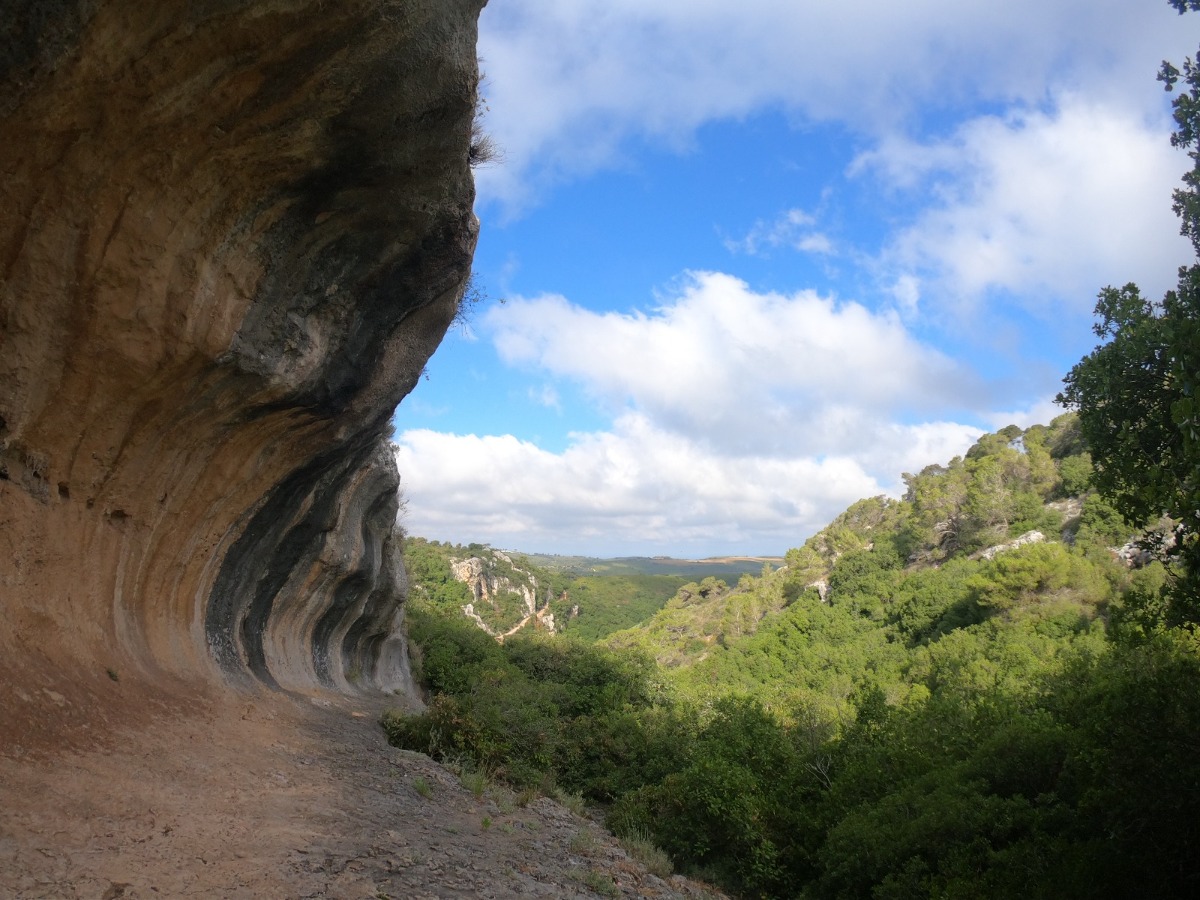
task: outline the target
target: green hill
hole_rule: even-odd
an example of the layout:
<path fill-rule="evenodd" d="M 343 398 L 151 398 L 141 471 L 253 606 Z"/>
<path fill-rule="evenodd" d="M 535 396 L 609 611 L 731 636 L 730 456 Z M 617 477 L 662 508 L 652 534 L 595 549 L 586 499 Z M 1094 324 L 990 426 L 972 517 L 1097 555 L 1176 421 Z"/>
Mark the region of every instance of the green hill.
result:
<path fill-rule="evenodd" d="M 1121 590 L 1162 576 L 1158 568 L 1135 574 L 1113 559 L 1109 546 L 1123 546 L 1135 533 L 1096 495 L 1086 491 L 1091 462 L 1081 443 L 1074 414 L 1023 431 L 1013 426 L 983 437 L 963 457 L 904 476 L 908 490 L 901 501 L 880 496 L 858 501 L 800 547 L 788 552 L 782 567 L 730 584 L 712 578 L 686 585 L 653 617 L 606 640 L 609 647 L 645 652 L 676 673 L 672 678 L 691 692 L 749 691 L 775 699 L 813 689 L 783 676 L 788 672 L 822 672 L 820 680 L 837 699 L 839 677 L 853 678 L 865 671 L 887 669 L 895 682 L 903 651 L 954 630 L 994 620 L 1058 617 L 1086 630 Z M 799 646 L 840 647 L 838 665 L 806 662 Z M 1037 536 L 1027 544 L 1008 547 L 1023 535 Z"/>
<path fill-rule="evenodd" d="M 745 897 L 1193 897 L 1200 856 L 1200 646 L 1192 629 L 1164 627 L 1159 590 L 1176 576 L 1149 554 L 1128 547 L 1141 527 L 1128 525 L 1089 486 L 1091 462 L 1072 414 L 1046 425 L 987 434 L 962 457 L 906 476 L 906 495 L 860 500 L 775 566 L 728 581 L 710 575 L 678 586 L 660 610 L 652 595 L 669 584 L 645 585 L 647 596 L 634 601 L 639 576 L 589 576 L 566 581 L 551 605 L 592 596 L 595 632 L 567 625 L 565 635 L 519 635 L 501 645 L 470 624 L 420 599 L 409 611 L 416 669 L 433 696 L 427 714 L 387 718 L 389 739 L 531 789 L 578 794 L 603 809 L 610 827 L 638 847 L 660 847 L 681 868 Z M 643 621 L 609 635 L 606 627 L 648 612 Z M 1173 528 L 1165 521 L 1145 523 L 1160 538 Z"/>
<path fill-rule="evenodd" d="M 783 563 L 782 557 L 726 557 L 704 560 L 635 557 L 610 559 L 501 551 L 480 543 L 454 544 L 412 536 L 405 539 L 404 556 L 413 597 L 451 614 L 471 606 L 467 615 L 494 636 L 513 630 L 542 628 L 592 641 L 639 624 L 662 608 L 692 578 L 736 580 L 748 572 Z"/>
<path fill-rule="evenodd" d="M 764 556 L 750 557 L 730 556 L 696 560 L 665 557 L 637 557 L 605 558 L 522 553 L 532 563 L 547 569 L 577 576 L 592 575 L 651 575 L 683 577 L 689 580 L 710 577 L 736 581 L 742 574 L 761 572 L 764 565 L 780 565 L 783 561 L 782 557 Z"/>

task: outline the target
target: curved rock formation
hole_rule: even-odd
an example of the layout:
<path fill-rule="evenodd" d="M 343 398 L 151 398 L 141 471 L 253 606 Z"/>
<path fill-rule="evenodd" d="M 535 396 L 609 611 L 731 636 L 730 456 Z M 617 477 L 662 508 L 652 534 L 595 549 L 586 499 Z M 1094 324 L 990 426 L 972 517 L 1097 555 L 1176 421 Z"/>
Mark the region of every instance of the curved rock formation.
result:
<path fill-rule="evenodd" d="M 468 275 L 477 229 L 468 156 L 477 85 L 476 22 L 483 0 L 158 0 L 17 0 L 0 31 L 0 700 L 6 709 L 96 678 L 227 680 L 283 686 L 402 686 L 406 663 L 397 630 L 403 571 L 389 538 L 397 512 L 397 475 L 386 443 L 392 410 L 412 387 L 455 314 Z"/>

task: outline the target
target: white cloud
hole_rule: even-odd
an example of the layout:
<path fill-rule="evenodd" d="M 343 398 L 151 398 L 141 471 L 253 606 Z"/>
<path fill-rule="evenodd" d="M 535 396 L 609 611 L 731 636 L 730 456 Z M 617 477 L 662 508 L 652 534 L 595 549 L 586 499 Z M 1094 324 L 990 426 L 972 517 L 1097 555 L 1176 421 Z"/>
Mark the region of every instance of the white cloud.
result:
<path fill-rule="evenodd" d="M 618 553 L 689 552 L 698 555 L 720 552 L 781 552 L 805 537 L 854 499 L 879 492 L 879 485 L 853 461 L 845 458 L 783 460 L 758 457 L 725 458 L 710 454 L 701 446 L 656 428 L 641 416 L 627 416 L 618 421 L 611 432 L 579 435 L 563 454 L 553 454 L 510 436 L 479 437 L 410 430 L 399 436 L 397 454 L 410 510 L 405 525 L 414 533 L 456 539 L 484 540 L 497 546 L 568 552 Z"/>
<path fill-rule="evenodd" d="M 570 416 L 568 397 L 584 396 L 603 410 L 612 426 L 573 435 L 561 453 L 512 437 L 405 431 L 397 448 L 415 533 L 519 548 L 606 553 L 777 551 L 796 544 L 857 498 L 900 488 L 898 475 L 964 452 L 980 433 L 977 423 L 1047 421 L 1058 411 L 1040 402 L 1021 412 L 988 414 L 998 404 L 971 367 L 927 345 L 907 328 L 919 317 L 1004 294 L 1058 304 L 1070 297 L 1081 316 L 1105 281 L 1141 280 L 1149 292 L 1180 263 L 1168 195 L 1187 161 L 1165 143 L 1164 97 L 1151 80 L 1160 58 L 1181 58 L 1196 46 L 1166 3 L 1137 0 L 908 0 L 851 0 L 838 4 L 808 0 L 611 0 L 606 2 L 503 0 L 484 9 L 480 54 L 490 79 L 488 127 L 505 150 L 506 164 L 477 172 L 481 200 L 517 212 L 554 183 L 619 165 L 640 140 L 686 152 L 699 125 L 777 110 L 804 128 L 831 121 L 858 146 L 873 146 L 852 171 L 873 174 L 903 205 L 900 231 L 884 239 L 879 274 L 895 313 L 809 291 L 761 294 L 729 275 L 700 272 L 685 277 L 650 310 L 600 313 L 580 308 L 561 296 L 514 297 L 480 315 L 473 331 L 535 383 L 528 397 Z M 851 248 L 844 222 L 822 206 L 820 217 L 797 208 L 758 223 L 728 249 L 756 256 L 787 248 L 862 264 L 864 247 Z M 1044 377 L 1024 371 L 1011 376 L 1045 395 Z M 1014 323 L 1000 314 L 995 337 Z"/>
<path fill-rule="evenodd" d="M 398 437 L 397 456 L 409 509 L 405 524 L 412 533 L 440 539 L 485 541 L 496 546 L 528 550 L 603 555 L 677 553 L 701 556 L 723 553 L 779 553 L 800 543 L 855 500 L 887 491 L 900 492 L 899 473 L 963 453 L 980 432 L 952 425 L 884 426 L 900 455 L 885 462 L 899 468 L 886 486 L 867 473 L 859 461 L 849 456 L 774 458 L 752 455 L 722 456 L 678 435 L 658 429 L 643 416 L 627 415 L 618 420 L 611 431 L 578 435 L 562 454 L 554 454 L 511 436 L 454 435 L 424 430 L 406 431 Z"/>
<path fill-rule="evenodd" d="M 753 292 L 743 281 L 720 273 L 692 273 L 653 313 L 598 313 L 573 305 L 559 295 L 513 300 L 488 312 L 482 321 L 504 362 L 575 381 L 614 416 L 628 409 L 645 414 L 662 427 L 723 450 L 740 452 L 748 448 L 772 456 L 849 452 L 864 440 L 867 421 L 908 411 L 925 414 L 938 407 L 975 408 L 982 403 L 980 383 L 948 357 L 912 339 L 894 313 L 873 313 L 862 306 L 802 291 L 789 295 Z"/>
<path fill-rule="evenodd" d="M 547 408 L 562 412 L 561 399 L 557 390 L 551 384 L 544 384 L 537 388 L 530 388 L 529 393 L 529 398 L 536 403 Z"/>
<path fill-rule="evenodd" d="M 802 119 L 840 121 L 859 133 L 880 135 L 907 130 L 921 106 L 944 110 L 978 102 L 1028 105 L 1042 102 L 1047 88 L 1081 90 L 1104 96 L 1135 95 L 1148 104 L 1153 96 L 1152 76 L 1162 56 L 1181 57 L 1195 47 L 1166 3 L 1147 4 L 1138 0 L 1012 0 L 1006 4 L 987 0 L 856 0 L 840 3 L 763 0 L 614 0 L 601 4 L 566 1 L 510 0 L 489 5 L 481 17 L 480 52 L 488 76 L 489 128 L 505 150 L 506 164 L 479 171 L 481 196 L 520 206 L 544 184 L 619 163 L 623 141 L 635 135 L 686 148 L 694 130 L 704 122 L 747 115 L 768 107 L 784 109 Z"/>
<path fill-rule="evenodd" d="M 890 292 L 900 311 L 910 318 L 916 315 L 919 309 L 920 291 L 920 280 L 909 272 L 898 276 L 891 287 Z"/>
<path fill-rule="evenodd" d="M 1090 312 L 1097 290 L 1106 284 L 1137 280 L 1154 295 L 1167 287 L 1177 266 L 1189 260 L 1191 247 L 1179 234 L 1169 199 L 1188 160 L 1170 147 L 1164 122 L 1148 122 L 1136 113 L 1067 96 L 1053 113 L 1030 111 L 973 119 L 944 141 L 922 142 L 893 139 L 858 159 L 852 172 L 872 171 L 891 190 L 910 191 L 932 199 L 910 225 L 891 237 L 882 258 L 915 308 L 920 283 L 922 299 L 970 306 L 998 289 L 1023 299 L 1033 308 L 1050 309 L 1067 299 L 1077 312 Z"/>
<path fill-rule="evenodd" d="M 651 313 L 596 314 L 555 296 L 512 300 L 480 321 L 505 360 L 547 378 L 570 378 L 611 411 L 611 429 L 572 435 L 567 450 L 555 454 L 509 435 L 484 437 L 409 430 L 398 437 L 398 458 L 410 504 L 409 529 L 426 536 L 489 541 L 498 546 L 611 554 L 623 552 L 779 552 L 800 542 L 857 498 L 900 489 L 899 474 L 963 452 L 980 434 L 979 428 L 945 421 L 901 425 L 905 412 L 935 404 L 965 407 L 982 402 L 971 378 L 945 357 L 911 338 L 896 317 L 802 291 L 790 296 L 757 293 L 728 275 L 701 272 L 681 281 L 676 294 Z"/>
<path fill-rule="evenodd" d="M 759 220 L 742 239 L 727 239 L 724 243 L 726 248 L 732 252 L 750 255 L 766 255 L 769 249 L 786 248 L 821 255 L 832 255 L 836 251 L 833 242 L 827 235 L 816 229 L 816 217 L 799 209 L 790 209 L 781 214 L 775 221 L 770 223 Z"/>

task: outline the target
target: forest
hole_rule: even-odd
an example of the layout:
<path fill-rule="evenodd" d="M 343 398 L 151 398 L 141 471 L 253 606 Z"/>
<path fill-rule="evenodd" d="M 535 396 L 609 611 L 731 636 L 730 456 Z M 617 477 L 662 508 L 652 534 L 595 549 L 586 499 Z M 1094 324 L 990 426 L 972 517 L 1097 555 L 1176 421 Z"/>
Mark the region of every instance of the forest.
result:
<path fill-rule="evenodd" d="M 601 810 L 613 832 L 665 850 L 673 865 L 743 898 L 1200 897 L 1200 265 L 1191 265 L 1161 301 L 1146 299 L 1133 284 L 1102 289 L 1096 308 L 1098 347 L 1067 374 L 1058 400 L 1068 411 L 1048 424 L 984 434 L 963 456 L 905 475 L 904 496 L 862 499 L 761 574 L 666 584 L 539 576 L 555 609 L 592 608 L 591 623 L 553 635 L 525 631 L 499 643 L 461 616 L 440 547 L 410 539 L 410 637 L 429 708 L 419 716 L 387 715 L 382 722 L 391 742 L 530 791 L 579 798 Z M 1200 254 L 1200 69 L 1189 59 L 1180 68 L 1164 62 L 1159 78 L 1174 95 L 1175 143 L 1196 163 L 1173 200 L 1184 231 Z M 1171 0 L 1180 12 L 1200 9 L 1197 0 Z"/>
<path fill-rule="evenodd" d="M 961 458 L 907 476 L 904 499 L 870 498 L 857 503 L 786 557 L 786 565 L 729 585 L 715 577 L 682 585 L 667 602 L 631 627 L 600 636 L 527 632 L 499 644 L 435 597 L 416 592 L 409 615 L 419 675 L 431 698 L 426 714 L 384 720 L 391 741 L 524 788 L 577 795 L 603 809 L 613 831 L 655 843 L 683 870 L 745 897 L 1192 896 L 1200 880 L 1200 644 L 1190 626 L 1168 624 L 1170 599 L 1186 575 L 1163 545 L 1179 531 L 1175 520 L 1161 515 L 1134 528 L 1091 484 L 1097 477 L 1078 413 L 1067 413 L 1049 425 L 987 434 Z M 617 578 L 611 594 L 636 597 L 637 584 Z M 565 595 L 590 589 L 585 583 L 559 585 Z M 429 542 L 414 541 L 428 568 Z"/>

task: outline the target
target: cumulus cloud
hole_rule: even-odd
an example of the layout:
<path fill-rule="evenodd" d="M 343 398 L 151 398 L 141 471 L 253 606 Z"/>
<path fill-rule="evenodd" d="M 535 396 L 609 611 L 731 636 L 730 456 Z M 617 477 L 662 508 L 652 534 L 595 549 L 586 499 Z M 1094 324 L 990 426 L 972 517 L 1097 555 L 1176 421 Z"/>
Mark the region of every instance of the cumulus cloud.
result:
<path fill-rule="evenodd" d="M 679 553 L 701 556 L 722 553 L 780 553 L 803 540 L 858 498 L 903 490 L 898 474 L 963 453 L 980 431 L 951 424 L 913 427 L 881 425 L 879 437 L 891 439 L 896 457 L 874 461 L 898 468 L 886 483 L 874 477 L 852 456 L 774 458 L 750 454 L 734 456 L 715 454 L 701 444 L 659 428 L 643 416 L 631 414 L 618 419 L 611 431 L 575 435 L 571 446 L 558 455 L 511 436 L 454 435 L 426 430 L 407 430 L 397 438 L 397 457 L 410 509 L 405 524 L 414 533 L 446 540 L 480 540 L 501 547 L 603 555 Z"/>
<path fill-rule="evenodd" d="M 559 295 L 514 300 L 488 312 L 483 322 L 501 358 L 509 364 L 573 380 L 614 415 L 627 408 L 646 414 L 664 427 L 727 452 L 751 447 L 774 456 L 846 452 L 863 442 L 865 424 L 882 415 L 929 411 L 942 407 L 973 408 L 980 403 L 982 388 L 976 378 L 948 357 L 912 338 L 895 314 L 873 312 L 854 302 L 840 302 L 807 290 L 789 295 L 753 292 L 745 282 L 722 273 L 692 273 L 651 313 L 596 312 L 574 305 Z"/>
<path fill-rule="evenodd" d="M 840 122 L 863 134 L 880 135 L 908 131 L 916 110 L 929 103 L 940 110 L 975 102 L 1034 105 L 1042 101 L 1047 85 L 1086 86 L 1099 96 L 1127 95 L 1130 86 L 1147 84 L 1163 55 L 1181 56 L 1194 49 L 1166 3 L 1148 5 L 1127 0 L 1012 0 L 1006 4 L 987 0 L 857 0 L 841 4 L 768 0 L 610 0 L 604 4 L 508 0 L 488 6 L 481 17 L 480 52 L 488 77 L 489 128 L 505 150 L 506 164 L 479 172 L 481 196 L 515 206 L 529 202 L 544 185 L 619 162 L 625 140 L 637 136 L 686 148 L 695 129 L 706 121 L 744 116 L 765 108 L 781 108 L 802 119 Z"/>
<path fill-rule="evenodd" d="M 406 525 L 416 533 L 460 539 L 465 534 L 503 547 L 611 554 L 691 551 L 696 553 L 781 551 L 797 543 L 852 499 L 880 492 L 880 486 L 851 459 L 724 457 L 653 425 L 642 416 L 626 416 L 609 432 L 577 435 L 564 453 L 553 454 L 511 436 L 461 436 L 429 431 L 408 431 L 398 436 L 397 455 L 411 512 Z"/>
<path fill-rule="evenodd" d="M 1164 97 L 1151 80 L 1162 57 L 1181 58 L 1195 47 L 1167 5 L 1115 0 L 910 0 L 851 0 L 842 4 L 769 0 L 610 0 L 604 4 L 507 0 L 485 8 L 479 50 L 490 82 L 488 127 L 505 150 L 505 165 L 476 172 L 483 207 L 520 213 L 556 183 L 619 165 L 643 143 L 687 152 L 701 124 L 779 111 L 803 133 L 827 122 L 864 152 L 847 175 L 880 190 L 880 227 L 900 229 L 856 248 L 841 217 L 781 204 L 726 249 L 759 257 L 791 251 L 836 257 L 848 267 L 876 263 L 859 283 L 879 283 L 882 308 L 810 290 L 762 292 L 727 274 L 697 271 L 682 278 L 648 310 L 597 313 L 560 295 L 512 296 L 474 322 L 474 334 L 534 385 L 524 397 L 569 417 L 579 396 L 603 412 L 610 426 L 573 434 L 560 453 L 511 436 L 406 430 L 396 442 L 414 533 L 565 553 L 778 552 L 798 543 L 859 497 L 902 490 L 898 475 L 964 452 L 988 425 L 1045 421 L 1058 411 L 1039 401 L 1013 413 L 988 413 L 1023 401 L 996 397 L 975 369 L 915 337 L 934 331 L 927 315 L 1009 300 L 1084 314 L 1105 281 L 1139 280 L 1152 293 L 1182 260 L 1168 197 L 1187 161 L 1167 147 Z M 1045 396 L 1045 378 L 1022 373 L 1028 395 Z"/>
<path fill-rule="evenodd" d="M 512 436 L 455 435 L 415 429 L 399 435 L 397 454 L 412 509 L 409 527 L 419 534 L 489 541 L 499 546 L 594 552 L 783 552 L 861 497 L 900 490 L 899 474 L 965 451 L 980 429 L 947 421 L 900 425 L 904 413 L 936 404 L 965 407 L 982 399 L 977 388 L 952 360 L 913 339 L 895 317 L 802 291 L 792 295 L 753 292 L 744 282 L 716 272 L 691 274 L 660 307 L 648 313 L 594 313 L 557 296 L 512 300 L 480 322 L 503 358 L 538 375 L 571 379 L 611 412 L 611 429 L 572 435 L 567 450 L 555 454 Z"/>
<path fill-rule="evenodd" d="M 888 189 L 932 198 L 909 225 L 890 238 L 883 252 L 883 263 L 895 273 L 897 290 L 914 309 L 919 294 L 942 303 L 973 304 L 999 290 L 1044 310 L 1067 302 L 1077 311 L 1089 312 L 1100 286 L 1135 280 L 1156 294 L 1167 287 L 1172 273 L 1190 257 L 1191 247 L 1180 235 L 1169 201 L 1188 160 L 1168 145 L 1166 124 L 1123 109 L 1068 96 L 1052 112 L 1024 111 L 972 119 L 945 139 L 929 142 L 893 139 L 856 160 L 851 172 L 872 174 Z"/>

